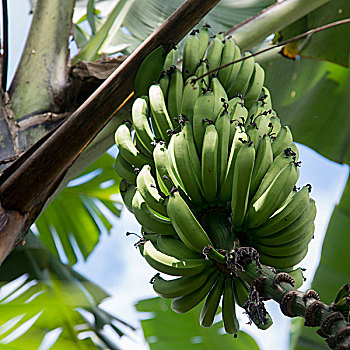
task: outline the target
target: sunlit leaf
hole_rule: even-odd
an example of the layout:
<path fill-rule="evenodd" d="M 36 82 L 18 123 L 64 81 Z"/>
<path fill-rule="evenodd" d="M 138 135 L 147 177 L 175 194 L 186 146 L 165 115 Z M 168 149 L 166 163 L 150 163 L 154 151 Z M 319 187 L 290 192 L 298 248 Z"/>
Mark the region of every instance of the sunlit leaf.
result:
<path fill-rule="evenodd" d="M 120 216 L 120 207 L 117 207 L 118 203 L 113 197 L 119 190 L 118 185 L 120 180 L 114 170 L 114 158 L 107 154 L 105 154 L 83 172 L 79 178 L 71 182 L 49 205 L 36 221 L 36 226 L 38 230 L 40 239 L 52 253 L 61 258 L 57 243 L 58 241 L 63 248 L 64 257 L 71 264 L 76 263 L 78 250 L 85 259 L 86 259 L 99 241 L 101 231 L 109 231 L 112 226 L 113 215 Z M 100 185 L 105 183 L 105 187 Z"/>

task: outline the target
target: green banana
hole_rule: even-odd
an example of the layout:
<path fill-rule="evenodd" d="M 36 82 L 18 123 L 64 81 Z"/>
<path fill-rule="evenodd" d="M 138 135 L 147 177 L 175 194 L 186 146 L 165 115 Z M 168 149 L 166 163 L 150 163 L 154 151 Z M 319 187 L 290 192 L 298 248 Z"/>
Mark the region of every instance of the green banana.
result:
<path fill-rule="evenodd" d="M 170 117 L 172 121 L 180 115 L 181 111 L 181 107 L 183 90 L 184 84 L 182 74 L 180 70 L 176 68 L 171 72 L 168 93 L 167 107 Z"/>
<path fill-rule="evenodd" d="M 133 185 L 122 179 L 119 185 L 119 189 L 123 202 L 128 210 L 132 213 L 133 213 L 132 202 L 132 200 L 135 194 L 136 190 L 136 186 Z"/>
<path fill-rule="evenodd" d="M 208 49 L 206 58 L 208 62 L 209 66 L 210 71 L 219 67 L 221 62 L 221 57 L 224 46 L 223 39 L 219 36 L 221 35 L 216 35 L 213 39 Z"/>
<path fill-rule="evenodd" d="M 177 188 L 179 187 L 184 188 L 183 183 L 178 171 L 175 158 L 175 145 L 176 135 L 173 135 L 170 140 L 168 147 L 168 152 L 169 166 L 170 164 L 169 170 L 169 174 L 171 177 L 171 179 Z"/>
<path fill-rule="evenodd" d="M 253 203 L 257 201 L 271 184 L 274 180 L 278 174 L 284 167 L 286 165 L 292 161 L 293 160 L 291 156 L 289 156 L 289 153 L 284 152 L 277 156 L 271 164 L 260 183 L 256 192 L 250 203 Z"/>
<path fill-rule="evenodd" d="M 203 123 L 203 119 L 213 120 L 213 116 L 215 103 L 215 97 L 213 92 L 207 91 L 198 97 L 194 106 L 193 121 L 193 130 L 194 138 L 197 150 L 200 155 L 201 153 L 204 135 L 206 127 Z"/>
<path fill-rule="evenodd" d="M 203 143 L 201 165 L 201 181 L 204 194 L 204 198 L 209 202 L 213 202 L 216 198 L 217 194 L 217 187 L 218 181 L 217 177 L 218 173 L 217 169 L 218 149 L 218 134 L 216 128 L 214 124 L 208 124 L 205 133 Z"/>
<path fill-rule="evenodd" d="M 132 141 L 135 146 L 140 152 L 142 154 L 146 157 L 149 158 L 151 163 L 153 163 L 152 154 L 149 150 L 144 147 L 141 141 L 136 133 L 133 133 Z"/>
<path fill-rule="evenodd" d="M 186 41 L 183 52 L 183 57 L 182 72 L 184 80 L 188 79 L 190 75 L 195 73 L 198 64 L 201 58 L 199 50 L 200 43 L 198 34 L 199 30 L 193 29 L 190 33 Z"/>
<path fill-rule="evenodd" d="M 168 235 L 172 235 L 177 234 L 173 227 L 171 221 L 163 217 L 161 217 L 152 211 L 149 207 L 146 202 L 143 198 L 139 191 L 136 192 L 132 200 L 132 206 L 133 212 L 137 221 L 147 229 L 151 231 L 151 232 Z"/>
<path fill-rule="evenodd" d="M 115 141 L 121 155 L 127 162 L 136 167 L 139 168 L 146 164 L 153 163 L 152 159 L 144 156 L 135 146 L 132 141 L 129 127 L 125 124 L 121 124 L 117 129 L 115 135 Z"/>
<path fill-rule="evenodd" d="M 200 77 L 208 72 L 209 68 L 209 66 L 207 60 L 201 60 L 195 73 L 196 78 L 197 77 Z M 207 91 L 209 87 L 209 75 L 205 75 L 203 78 L 199 78 L 199 79 L 198 83 L 201 91 Z"/>
<path fill-rule="evenodd" d="M 150 87 L 149 92 L 149 97 L 151 112 L 154 121 L 156 125 L 161 137 L 165 142 L 169 142 L 170 137 L 167 131 L 174 128 L 172 123 L 166 107 L 164 96 L 159 84 L 155 84 Z"/>
<path fill-rule="evenodd" d="M 220 64 L 221 66 L 232 62 L 236 60 L 241 58 L 241 53 L 239 47 L 235 43 L 231 36 L 225 40 L 225 44 L 222 53 L 221 62 Z M 241 61 L 234 64 L 232 64 L 227 67 L 220 69 L 218 73 L 218 78 L 227 91 L 230 86 L 231 82 L 235 80 L 239 71 L 241 67 Z"/>
<path fill-rule="evenodd" d="M 175 48 L 170 51 L 169 52 L 166 57 L 163 68 L 163 71 L 167 71 L 172 69 L 171 67 L 176 65 L 178 61 L 178 50 L 179 49 Z"/>
<path fill-rule="evenodd" d="M 175 192 L 168 197 L 167 207 L 168 215 L 178 235 L 185 245 L 192 250 L 203 254 L 203 249 L 209 245 L 213 248 L 208 252 L 208 256 L 222 263 L 225 263 L 225 257 L 215 250 L 213 244 L 205 231 L 197 220 L 193 213 L 179 193 Z"/>
<path fill-rule="evenodd" d="M 258 128 L 255 123 L 249 123 L 245 128 L 247 135 L 248 133 L 249 139 L 253 144 L 256 151 L 257 151 L 259 144 L 260 140 L 260 136 Z"/>
<path fill-rule="evenodd" d="M 317 209 L 316 208 L 315 202 L 311 197 L 308 206 L 298 218 L 288 226 L 280 231 L 270 235 L 260 236 L 255 235 L 254 240 L 261 244 L 270 245 L 279 245 L 287 243 L 292 241 L 303 235 L 310 225 L 312 225 L 314 220 L 316 216 Z"/>
<path fill-rule="evenodd" d="M 192 125 L 193 121 L 194 106 L 198 97 L 201 92 L 199 84 L 197 80 L 196 81 L 196 76 L 192 76 L 187 79 L 187 80 L 185 84 L 182 96 L 181 107 L 180 111 L 191 123 Z"/>
<path fill-rule="evenodd" d="M 210 268 L 207 268 L 198 274 L 193 276 L 184 276 L 174 279 L 170 280 L 166 280 L 158 275 L 154 277 L 152 286 L 154 290 L 157 294 L 163 298 L 174 298 L 189 294 L 193 292 L 202 286 L 208 279 L 215 269 L 214 267 Z"/>
<path fill-rule="evenodd" d="M 210 87 L 214 94 L 215 99 L 214 100 L 214 105 L 213 116 L 212 120 L 215 122 L 219 114 L 223 107 L 223 102 L 227 101 L 228 100 L 226 92 L 219 79 L 214 75 L 213 75 L 210 83 Z"/>
<path fill-rule="evenodd" d="M 121 155 L 122 154 L 118 153 L 115 164 L 115 170 L 118 175 L 129 183 L 135 185 L 137 175 L 133 166 L 126 161 Z"/>
<path fill-rule="evenodd" d="M 228 113 L 224 110 L 218 117 L 215 123 L 215 125 L 218 135 L 218 141 L 217 168 L 218 186 L 220 190 L 220 186 L 221 187 L 224 180 L 227 168 L 229 145 L 231 128 L 235 128 L 230 123 L 230 117 Z"/>
<path fill-rule="evenodd" d="M 282 126 L 280 130 L 275 139 L 272 143 L 272 147 L 274 158 L 276 157 L 287 148 L 292 146 L 291 145 L 293 141 L 293 139 L 292 134 L 288 126 Z"/>
<path fill-rule="evenodd" d="M 183 187 L 184 190 L 195 204 L 201 205 L 203 201 L 202 193 L 193 170 L 192 169 L 191 161 L 184 132 L 183 131 L 171 137 L 174 138 L 174 156 L 178 173 L 182 181 Z"/>
<path fill-rule="evenodd" d="M 154 136 L 149 123 L 148 116 L 149 111 L 147 98 L 141 97 L 135 100 L 132 107 L 132 117 L 133 125 L 135 132 L 142 144 L 147 150 L 148 152 L 152 153 L 154 148 L 153 144 L 154 140 Z"/>
<path fill-rule="evenodd" d="M 223 205 L 231 199 L 232 193 L 233 181 L 233 177 L 235 166 L 237 155 L 243 143 L 243 142 L 247 142 L 247 135 L 243 129 L 236 131 L 232 144 L 227 165 L 227 168 L 224 180 L 221 186 L 220 185 L 219 202 Z"/>
<path fill-rule="evenodd" d="M 208 294 L 204 304 L 201 311 L 200 318 L 200 322 L 201 326 L 206 327 L 210 327 L 213 323 L 221 298 L 225 285 L 225 278 L 223 274 L 220 274 L 217 280 Z"/>
<path fill-rule="evenodd" d="M 263 264 L 283 269 L 284 268 L 288 268 L 297 265 L 306 255 L 308 251 L 308 246 L 306 246 L 303 250 L 295 254 L 289 256 L 279 257 L 274 257 L 260 253 L 259 252 L 260 262 Z"/>
<path fill-rule="evenodd" d="M 289 271 L 287 271 L 292 277 L 295 283 L 294 286 L 294 288 L 298 289 L 302 286 L 304 282 L 303 269 L 299 267 L 299 268 Z"/>
<path fill-rule="evenodd" d="M 247 88 L 249 84 L 250 79 L 253 73 L 255 66 L 255 60 L 253 56 L 252 57 L 245 59 L 242 63 L 241 68 L 236 78 L 231 84 L 227 91 L 229 98 L 235 97 L 238 93 L 244 95 Z M 242 58 L 248 57 L 252 54 L 248 52 L 245 52 Z"/>
<path fill-rule="evenodd" d="M 262 225 L 254 230 L 254 235 L 257 236 L 271 235 L 283 229 L 293 223 L 304 211 L 307 207 L 309 203 L 309 191 L 310 191 L 308 186 L 304 186 L 300 191 L 296 192 L 292 198 L 288 203 L 282 210 L 278 210 Z"/>
<path fill-rule="evenodd" d="M 303 250 L 308 244 L 312 238 L 314 233 L 314 224 L 310 223 L 309 225 L 305 225 L 303 230 L 301 230 L 301 234 L 293 240 L 286 243 L 282 243 L 277 245 L 267 245 L 259 243 L 254 243 L 254 246 L 258 251 L 260 253 L 275 257 L 280 257 L 292 255 Z"/>
<path fill-rule="evenodd" d="M 134 96 L 137 97 L 144 95 L 147 95 L 149 87 L 154 81 L 158 81 L 160 75 L 163 69 L 163 67 L 166 57 L 166 55 L 162 46 L 159 46 L 148 55 L 145 58 L 142 62 L 136 74 L 134 82 Z"/>
<path fill-rule="evenodd" d="M 255 156 L 255 150 L 253 146 L 250 142 L 243 143 L 238 152 L 234 167 L 233 177 L 232 194 L 231 200 L 232 218 L 232 224 L 234 229 L 239 229 L 243 224 L 248 204 L 249 191 L 252 173 L 254 164 Z"/>
<path fill-rule="evenodd" d="M 298 179 L 299 173 L 297 165 L 292 162 L 284 167 L 278 174 L 263 194 L 256 201 L 252 203 L 247 212 L 246 223 L 246 228 L 254 228 L 262 225 L 283 203 L 289 194 L 293 189 Z"/>
<path fill-rule="evenodd" d="M 203 255 L 193 251 L 193 250 L 189 249 L 186 245 L 177 239 L 173 237 L 169 236 L 159 235 L 157 241 L 157 245 L 161 251 L 165 254 L 175 257 L 179 259 L 186 259 L 190 258 L 197 259 L 203 258 Z"/>
<path fill-rule="evenodd" d="M 255 194 L 263 178 L 271 165 L 273 161 L 273 156 L 270 138 L 268 135 L 264 135 L 260 141 L 257 149 L 255 162 L 253 170 L 251 183 L 250 187 L 249 198 L 251 199 Z"/>
<path fill-rule="evenodd" d="M 167 255 L 157 250 L 151 241 L 147 241 L 143 244 L 142 253 L 143 255 L 149 265 L 158 271 L 169 275 L 178 276 L 194 276 L 201 272 L 209 266 L 207 261 L 203 259 L 178 259 Z"/>
<path fill-rule="evenodd" d="M 207 24 L 203 26 L 202 26 L 199 31 L 199 45 L 198 54 L 202 60 L 207 50 L 210 39 L 209 37 L 209 33 L 208 31 L 210 27 L 211 26 Z"/>
<path fill-rule="evenodd" d="M 261 93 L 264 82 L 265 74 L 264 69 L 257 63 L 255 63 L 254 72 L 252 76 L 247 90 L 244 96 L 245 100 L 245 104 L 248 109 L 253 105 L 255 101 L 257 101 Z"/>
<path fill-rule="evenodd" d="M 180 313 L 184 313 L 190 310 L 200 303 L 210 291 L 213 285 L 217 279 L 220 272 L 217 270 L 212 273 L 204 284 L 194 291 L 188 294 L 176 298 L 171 302 L 171 307 L 175 312 Z"/>
<path fill-rule="evenodd" d="M 168 196 L 173 186 L 171 179 L 175 178 L 169 174 L 170 170 L 170 166 L 169 161 L 167 148 L 163 142 L 156 143 L 153 153 L 153 157 L 155 165 L 157 182 L 160 190 L 166 195 Z"/>
<path fill-rule="evenodd" d="M 158 82 L 162 91 L 164 98 L 167 99 L 169 83 L 170 79 L 169 74 L 168 75 L 167 71 L 162 71 Z"/>
<path fill-rule="evenodd" d="M 266 110 L 268 110 L 272 108 L 272 104 L 271 95 L 268 89 L 264 86 L 263 86 L 260 97 L 258 101 L 259 101 L 261 106 L 264 107 L 265 107 Z"/>
<path fill-rule="evenodd" d="M 271 116 L 270 119 L 270 123 L 272 130 L 271 128 L 272 135 L 278 135 L 281 129 L 281 124 L 280 119 L 276 116 Z M 270 134 L 271 136 L 271 133 Z"/>
<path fill-rule="evenodd" d="M 230 334 L 234 334 L 238 333 L 239 329 L 239 323 L 236 316 L 235 303 L 235 296 L 233 288 L 233 281 L 231 277 L 227 277 L 225 280 L 225 287 L 223 295 L 222 308 L 222 316 L 224 328 L 226 333 Z"/>
<path fill-rule="evenodd" d="M 167 213 L 166 207 L 164 201 L 165 196 L 160 195 L 156 186 L 156 182 L 152 175 L 151 171 L 151 167 L 145 164 L 137 176 L 136 182 L 137 188 L 146 202 L 148 206 L 156 212 L 166 217 Z"/>

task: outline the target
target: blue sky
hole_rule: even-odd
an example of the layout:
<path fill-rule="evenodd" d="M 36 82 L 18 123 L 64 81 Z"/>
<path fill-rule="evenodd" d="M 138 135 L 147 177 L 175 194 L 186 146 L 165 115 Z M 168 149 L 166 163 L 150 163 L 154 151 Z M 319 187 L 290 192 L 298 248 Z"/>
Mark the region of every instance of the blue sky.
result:
<path fill-rule="evenodd" d="M 139 232 L 140 228 L 133 216 L 125 209 L 120 219 L 116 221 L 110 236 L 104 233 L 100 243 L 86 263 L 81 262 L 76 266 L 79 271 L 107 290 L 113 297 L 103 303 L 104 307 L 118 316 L 139 327 L 138 320 L 141 316 L 134 309 L 134 303 L 141 299 L 155 296 L 149 281 L 156 271 L 149 267 L 134 247 L 135 238 L 125 236 L 126 231 Z M 348 167 L 331 162 L 305 146 L 299 145 L 300 159 L 303 163 L 300 172 L 299 187 L 311 182 L 313 189 L 311 195 L 316 200 L 318 212 L 316 220 L 315 239 L 311 242 L 309 250 L 313 252 L 305 258 L 301 265 L 307 268 L 306 275 L 307 281 L 302 290 L 308 288 L 318 263 L 323 239 L 329 219 L 334 207 L 338 203 L 348 176 Z M 30 26 L 29 5 L 29 0 L 9 1 L 10 36 L 9 61 L 9 82 L 12 78 L 16 67 Z M 282 315 L 274 302 L 269 302 L 268 307 L 273 316 L 274 324 L 268 331 L 260 331 L 251 326 L 246 326 L 246 316 L 240 315 L 243 330 L 254 336 L 258 334 L 258 342 L 261 349 L 288 349 L 289 325 L 290 320 Z M 124 349 L 147 349 L 148 347 L 143 340 L 141 332 L 130 338 L 123 338 L 120 345 Z"/>

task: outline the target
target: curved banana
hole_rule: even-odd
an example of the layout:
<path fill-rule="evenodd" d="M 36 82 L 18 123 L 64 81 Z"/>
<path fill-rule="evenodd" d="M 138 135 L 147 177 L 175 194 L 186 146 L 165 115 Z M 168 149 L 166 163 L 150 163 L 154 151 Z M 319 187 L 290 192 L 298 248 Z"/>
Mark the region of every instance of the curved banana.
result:
<path fill-rule="evenodd" d="M 295 254 L 289 256 L 279 257 L 274 257 L 260 253 L 259 252 L 260 262 L 263 264 L 275 267 L 276 268 L 282 268 L 280 269 L 292 267 L 296 265 L 302 260 L 303 260 L 306 255 L 308 251 L 308 246 L 306 246 L 303 250 Z"/>
<path fill-rule="evenodd" d="M 163 69 L 163 67 L 166 57 L 166 55 L 162 46 L 160 46 L 154 50 L 148 55 L 145 58 L 142 62 L 136 74 L 134 82 L 134 94 L 136 98 L 143 95 L 147 95 L 149 87 L 153 82 L 158 80 Z"/>
<path fill-rule="evenodd" d="M 230 334 L 234 334 L 238 333 L 239 329 L 239 323 L 236 315 L 235 304 L 235 296 L 233 288 L 233 281 L 231 277 L 227 277 L 225 280 L 225 288 L 223 293 L 222 310 L 222 316 L 224 328 L 226 333 Z"/>
<path fill-rule="evenodd" d="M 199 29 L 199 46 L 198 53 L 201 59 L 204 57 L 207 50 L 210 39 L 209 37 L 209 33 L 208 31 L 210 27 L 210 25 L 206 24 Z"/>
<path fill-rule="evenodd" d="M 119 190 L 123 200 L 123 202 L 128 210 L 132 213 L 133 213 L 132 205 L 132 201 L 136 191 L 136 186 L 133 185 L 122 179 L 119 185 Z"/>
<path fill-rule="evenodd" d="M 207 261 L 203 259 L 178 259 L 167 255 L 157 250 L 151 241 L 147 241 L 143 244 L 142 253 L 148 264 L 155 269 L 160 272 L 175 276 L 192 276 L 196 275 L 201 272 L 209 266 Z"/>
<path fill-rule="evenodd" d="M 192 76 L 187 79 L 187 80 L 185 84 L 182 96 L 181 107 L 180 112 L 189 120 L 191 124 L 193 123 L 193 119 L 194 107 L 196 101 L 198 97 L 201 92 L 199 84 L 197 80 L 196 81 L 196 76 Z"/>
<path fill-rule="evenodd" d="M 183 89 L 184 85 L 182 73 L 179 69 L 176 68 L 171 72 L 169 85 L 168 90 L 167 107 L 171 120 L 172 121 L 179 116 L 181 112 L 181 108 Z"/>
<path fill-rule="evenodd" d="M 223 39 L 219 36 L 221 35 L 216 35 L 213 39 L 208 49 L 206 58 L 208 62 L 209 66 L 210 71 L 219 67 L 221 62 L 221 57 L 224 46 Z"/>
<path fill-rule="evenodd" d="M 198 77 L 200 77 L 208 72 L 209 68 L 209 66 L 207 60 L 204 60 L 202 59 L 199 64 L 197 69 L 195 73 L 195 76 L 199 78 L 198 82 L 201 92 L 206 91 L 208 90 L 209 86 L 209 75 L 205 75 L 204 77 L 200 78 Z"/>
<path fill-rule="evenodd" d="M 175 312 L 180 313 L 184 313 L 190 310 L 200 303 L 210 291 L 218 277 L 219 273 L 219 270 L 215 270 L 209 277 L 205 283 L 200 287 L 194 291 L 188 294 L 176 298 L 171 302 L 171 307 Z"/>
<path fill-rule="evenodd" d="M 198 97 L 194 106 L 193 121 L 193 131 L 196 147 L 199 154 L 201 154 L 202 147 L 204 135 L 206 127 L 203 122 L 203 119 L 213 120 L 213 116 L 215 103 L 215 97 L 213 92 L 207 91 Z"/>
<path fill-rule="evenodd" d="M 259 243 L 254 243 L 254 246 L 258 251 L 260 253 L 275 257 L 280 257 L 292 255 L 297 253 L 303 250 L 309 243 L 313 236 L 314 232 L 314 224 L 310 223 L 309 225 L 306 224 L 301 231 L 301 234 L 293 240 L 286 243 L 275 245 L 267 245 Z"/>
<path fill-rule="evenodd" d="M 172 179 L 175 177 L 170 175 L 170 167 L 168 155 L 168 151 L 164 142 L 159 142 L 155 147 L 153 153 L 153 157 L 155 165 L 156 175 L 157 181 L 159 188 L 165 195 L 169 195 L 170 192 L 173 187 Z M 176 182 L 176 186 L 178 185 Z"/>
<path fill-rule="evenodd" d="M 229 145 L 231 128 L 235 128 L 230 123 L 230 117 L 227 111 L 223 111 L 218 117 L 215 123 L 215 125 L 218 135 L 217 167 L 218 186 L 219 190 L 224 180 L 227 168 Z"/>
<path fill-rule="evenodd" d="M 208 294 L 204 304 L 201 311 L 200 318 L 200 323 L 202 327 L 210 327 L 213 323 L 216 312 L 220 302 L 221 298 L 225 285 L 225 278 L 223 274 L 220 274 L 217 280 Z"/>
<path fill-rule="evenodd" d="M 170 137 L 167 132 L 169 129 L 173 129 L 173 125 L 172 123 L 166 107 L 165 101 L 162 90 L 159 84 L 155 84 L 150 87 L 149 92 L 149 97 L 151 112 L 153 119 L 162 138 L 165 142 L 169 142 Z"/>
<path fill-rule="evenodd" d="M 156 182 L 151 173 L 151 167 L 145 164 L 137 176 L 136 182 L 137 188 L 146 202 L 149 207 L 158 213 L 166 217 L 167 213 L 166 207 L 164 203 L 165 196 L 160 195 L 156 186 Z"/>
<path fill-rule="evenodd" d="M 186 259 L 190 258 L 197 259 L 203 258 L 203 255 L 196 252 L 190 249 L 179 240 L 173 237 L 169 236 L 159 235 L 157 241 L 157 245 L 161 251 L 165 254 L 175 257 L 179 259 Z"/>
<path fill-rule="evenodd" d="M 135 185 L 137 175 L 133 166 L 126 161 L 121 155 L 122 154 L 118 153 L 115 164 L 115 170 L 118 175 L 129 183 Z"/>
<path fill-rule="evenodd" d="M 288 203 L 283 209 L 276 212 L 262 225 L 254 230 L 254 236 L 260 236 L 271 235 L 285 228 L 294 222 L 304 211 L 307 207 L 309 203 L 309 191 L 310 191 L 308 186 L 304 186 L 300 191 L 296 192 L 292 198 Z"/>
<path fill-rule="evenodd" d="M 241 68 L 236 77 L 236 78 L 231 84 L 227 91 L 229 98 L 235 97 L 238 93 L 244 95 L 247 88 L 248 88 L 249 82 L 254 70 L 255 66 L 255 60 L 253 56 L 250 58 L 248 58 L 242 61 L 242 63 Z M 251 53 L 247 52 L 243 53 L 243 58 L 251 56 Z"/>
<path fill-rule="evenodd" d="M 163 298 L 174 298 L 189 294 L 193 292 L 202 286 L 208 279 L 210 275 L 214 272 L 215 268 L 207 268 L 198 274 L 193 276 L 183 276 L 175 279 L 169 280 L 164 279 L 158 275 L 155 276 L 152 285 L 154 290 L 157 294 Z"/>
<path fill-rule="evenodd" d="M 174 139 L 174 156 L 177 170 L 182 182 L 184 190 L 195 204 L 201 205 L 203 201 L 202 193 L 193 170 L 192 169 L 191 161 L 184 132 L 183 131 L 171 137 Z"/>
<path fill-rule="evenodd" d="M 253 144 L 256 151 L 257 151 L 260 141 L 260 136 L 258 128 L 255 123 L 248 123 L 246 127 L 245 128 L 247 135 L 248 133 L 249 139 Z"/>
<path fill-rule="evenodd" d="M 210 86 L 210 87 L 214 94 L 215 99 L 214 102 L 213 118 L 211 119 L 215 122 L 219 114 L 223 107 L 223 103 L 228 100 L 226 92 L 220 81 L 216 76 L 217 75 L 213 75 L 211 79 Z"/>
<path fill-rule="evenodd" d="M 146 164 L 153 163 L 152 159 L 145 157 L 135 146 L 132 141 L 129 127 L 125 124 L 121 124 L 117 129 L 115 135 L 115 141 L 121 155 L 127 162 L 136 167 L 140 168 Z"/>
<path fill-rule="evenodd" d="M 133 212 L 137 221 L 144 227 L 152 232 L 162 234 L 168 235 L 172 235 L 177 234 L 173 227 L 171 221 L 165 218 L 161 217 L 151 210 L 142 196 L 137 190 L 132 200 L 132 206 Z"/>
<path fill-rule="evenodd" d="M 143 146 L 147 149 L 148 152 L 152 153 L 154 148 L 153 144 L 154 140 L 154 136 L 149 123 L 148 116 L 149 111 L 147 98 L 141 97 L 135 100 L 132 107 L 132 117 L 133 125 L 135 132 Z"/>
<path fill-rule="evenodd" d="M 282 126 L 280 130 L 275 139 L 272 143 L 272 147 L 274 158 L 276 157 L 287 148 L 292 146 L 291 145 L 293 141 L 293 139 L 292 134 L 288 126 Z"/>
<path fill-rule="evenodd" d="M 247 212 L 246 223 L 246 228 L 253 228 L 261 226 L 283 203 L 293 189 L 298 179 L 299 173 L 297 165 L 292 162 L 284 167 L 278 174 L 263 194 L 256 201 L 252 203 Z"/>
<path fill-rule="evenodd" d="M 261 93 L 264 82 L 265 77 L 265 73 L 263 68 L 257 63 L 255 63 L 254 72 L 252 75 L 248 88 L 244 96 L 245 102 L 246 107 L 249 109 L 258 99 Z"/>
<path fill-rule="evenodd" d="M 315 202 L 311 197 L 308 206 L 298 218 L 288 226 L 280 231 L 270 235 L 260 236 L 255 235 L 254 240 L 259 243 L 266 245 L 279 245 L 287 243 L 292 241 L 303 235 L 310 225 L 312 225 L 316 216 L 317 209 L 316 208 Z"/>
<path fill-rule="evenodd" d="M 201 163 L 201 181 L 204 194 L 204 198 L 209 202 L 213 202 L 216 198 L 217 194 L 217 187 L 218 181 L 217 177 L 218 173 L 217 169 L 218 149 L 218 134 L 216 128 L 214 124 L 208 124 L 205 133 L 203 143 Z"/>
<path fill-rule="evenodd" d="M 250 187 L 249 198 L 251 199 L 255 194 L 263 178 L 271 165 L 273 161 L 273 156 L 270 138 L 268 135 L 264 135 L 260 141 L 257 149 L 255 162 L 253 170 L 251 183 Z"/>
<path fill-rule="evenodd" d="M 255 150 L 253 146 L 250 142 L 243 143 L 238 152 L 234 168 L 233 176 L 232 195 L 231 200 L 232 220 L 232 224 L 234 229 L 239 229 L 243 224 L 248 204 L 249 191 L 252 173 L 254 164 L 255 156 Z"/>
<path fill-rule="evenodd" d="M 239 47 L 235 43 L 232 37 L 230 36 L 225 40 L 225 44 L 222 53 L 221 62 L 220 64 L 221 66 L 232 62 L 236 60 L 241 58 L 241 53 Z M 227 67 L 220 69 L 218 73 L 218 78 L 227 91 L 230 86 L 231 82 L 235 80 L 239 71 L 241 67 L 242 61 L 232 64 Z"/>
<path fill-rule="evenodd" d="M 170 51 L 169 52 L 166 57 L 163 68 L 163 71 L 167 71 L 172 69 L 171 67 L 176 65 L 178 61 L 178 54 L 179 50 L 176 48 L 175 48 Z"/>
<path fill-rule="evenodd" d="M 185 43 L 183 53 L 183 57 L 182 72 L 184 80 L 188 79 L 190 75 L 195 73 L 196 70 L 201 58 L 199 49 L 200 43 L 198 32 L 200 32 L 194 28 L 190 33 Z"/>
<path fill-rule="evenodd" d="M 225 257 L 219 253 L 214 249 L 213 244 L 207 234 L 190 209 L 178 192 L 175 192 L 168 197 L 167 207 L 168 215 L 178 235 L 185 245 L 192 250 L 203 254 L 203 249 L 209 245 L 213 248 L 208 252 L 208 256 L 222 263 L 225 263 Z"/>

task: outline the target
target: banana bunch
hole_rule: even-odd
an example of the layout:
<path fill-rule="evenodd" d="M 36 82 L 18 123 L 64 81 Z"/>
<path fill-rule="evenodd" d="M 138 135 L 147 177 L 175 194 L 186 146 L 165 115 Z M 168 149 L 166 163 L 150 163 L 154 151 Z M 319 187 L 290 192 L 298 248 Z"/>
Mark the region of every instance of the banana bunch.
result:
<path fill-rule="evenodd" d="M 201 325 L 208 328 L 213 322 L 222 298 L 222 314 L 225 331 L 234 335 L 239 329 L 235 305 L 245 306 L 251 288 L 230 270 L 228 260 L 238 247 L 253 247 L 257 250 L 261 263 L 291 274 L 299 287 L 303 281 L 301 269 L 293 269 L 307 254 L 308 244 L 313 237 L 316 212 L 315 201 L 309 197 L 311 185 L 298 189 L 296 185 L 299 175 L 298 151 L 288 126 L 283 126 L 272 106 L 270 93 L 264 85 L 264 72 L 249 53 L 242 53 L 231 37 L 225 38 L 221 32 L 209 40 L 208 26 L 191 32 L 185 44 L 181 70 L 176 49 L 172 50 L 165 56 L 162 50 L 158 50 L 142 63 L 135 82 L 135 91 L 145 91 L 145 82 L 150 82 L 147 93 L 137 96 L 132 107 L 132 123 L 126 122 L 118 127 L 115 138 L 119 151 L 114 168 L 121 178 L 120 190 L 124 203 L 142 226 L 142 238 L 138 246 L 147 263 L 161 273 L 178 277 L 167 281 L 158 274 L 152 279 L 154 291 L 163 298 L 172 298 L 172 309 L 179 313 L 187 312 L 205 299 L 200 318 Z M 267 313 L 256 325 L 264 330 L 273 323 Z M 149 69 L 153 62 L 160 62 L 161 67 Z M 221 66 L 225 66 L 214 73 L 208 72 Z M 235 64 L 227 64 L 243 58 Z M 155 59 L 154 54 L 163 56 Z"/>

